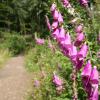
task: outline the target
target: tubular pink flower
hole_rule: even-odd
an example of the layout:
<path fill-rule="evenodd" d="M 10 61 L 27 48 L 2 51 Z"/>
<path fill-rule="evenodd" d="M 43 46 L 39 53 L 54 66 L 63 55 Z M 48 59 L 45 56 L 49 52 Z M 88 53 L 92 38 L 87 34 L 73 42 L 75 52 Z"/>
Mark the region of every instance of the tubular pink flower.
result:
<path fill-rule="evenodd" d="M 94 66 L 94 67 L 91 74 L 90 80 L 92 84 L 98 84 L 99 82 L 99 74 L 96 66 Z"/>
<path fill-rule="evenodd" d="M 67 48 L 67 47 L 71 45 L 71 38 L 69 33 L 68 32 L 65 36 L 65 39 L 62 41 L 61 42 L 62 45 Z"/>
<path fill-rule="evenodd" d="M 84 37 L 83 31 L 82 33 L 78 33 L 77 36 L 76 40 L 74 44 L 76 45 L 74 46 L 80 46 L 81 45 L 83 40 L 84 40 L 85 36 Z"/>
<path fill-rule="evenodd" d="M 64 40 L 65 38 L 65 31 L 63 27 L 62 26 L 59 30 L 59 34 L 57 40 L 60 42 Z"/>
<path fill-rule="evenodd" d="M 61 23 L 63 23 L 63 17 L 59 11 L 59 13 L 58 22 Z"/>
<path fill-rule="evenodd" d="M 89 81 L 91 74 L 92 70 L 92 66 L 90 61 L 89 59 L 83 70 L 81 76 L 82 74 L 82 80 L 85 85 L 87 85 L 87 84 Z"/>
<path fill-rule="evenodd" d="M 88 81 L 87 85 L 84 85 L 84 81 L 83 83 L 84 87 L 86 92 L 87 92 L 88 96 L 88 100 L 92 100 L 89 98 L 92 96 L 93 88 L 92 90 L 92 86 Z"/>
<path fill-rule="evenodd" d="M 58 28 L 54 30 L 53 29 L 52 36 L 55 40 L 56 39 L 58 38 L 59 33 L 59 29 Z"/>
<path fill-rule="evenodd" d="M 69 0 L 61 0 L 63 4 L 63 6 L 67 8 L 71 7 L 71 6 L 69 2 Z"/>
<path fill-rule="evenodd" d="M 53 11 L 51 12 L 55 11 L 56 7 L 56 4 L 54 2 L 51 6 L 50 11 Z"/>
<path fill-rule="evenodd" d="M 71 49 L 70 56 L 76 56 L 77 54 L 77 50 L 76 46 L 72 45 Z"/>
<path fill-rule="evenodd" d="M 87 0 L 79 0 L 80 4 L 84 6 L 87 6 L 89 1 Z"/>
<path fill-rule="evenodd" d="M 83 25 L 81 23 L 80 25 L 76 27 L 75 31 L 77 32 L 75 33 L 81 33 L 83 30 Z"/>
<path fill-rule="evenodd" d="M 52 30 L 56 29 L 58 26 L 58 21 L 54 21 L 52 24 Z"/>
<path fill-rule="evenodd" d="M 59 13 L 56 9 L 53 13 L 53 18 L 54 20 L 58 20 L 59 14 Z"/>
<path fill-rule="evenodd" d="M 84 62 L 84 58 L 86 57 L 88 49 L 88 45 L 87 47 L 86 43 L 80 48 L 82 49 L 78 52 L 77 57 L 77 61 L 76 66 L 77 70 L 81 70 L 80 69 L 82 66 Z"/>
<path fill-rule="evenodd" d="M 43 45 L 45 43 L 44 39 L 36 38 L 36 43 L 39 45 Z"/>
<path fill-rule="evenodd" d="M 80 59 L 84 59 L 86 57 L 88 50 L 88 46 L 86 44 L 85 42 L 78 53 L 78 58 Z"/>
<path fill-rule="evenodd" d="M 62 86 L 63 82 L 62 81 L 58 76 L 54 74 L 53 77 L 53 83 L 57 86 Z"/>
<path fill-rule="evenodd" d="M 51 26 L 48 16 L 46 16 L 46 21 L 47 27 L 50 31 L 51 30 Z"/>
<path fill-rule="evenodd" d="M 63 54 L 68 57 L 70 56 L 71 46 L 72 48 L 71 40 L 71 38 L 68 32 L 65 36 L 65 39 L 59 43 L 59 45 L 61 49 Z"/>
<path fill-rule="evenodd" d="M 92 96 L 90 96 L 89 100 L 99 100 L 99 96 L 98 89 L 98 85 L 94 85 L 93 87 L 93 91 Z"/>
<path fill-rule="evenodd" d="M 76 46 L 72 45 L 70 52 L 70 58 L 73 64 L 76 65 L 77 55 L 77 50 Z"/>
<path fill-rule="evenodd" d="M 79 71 L 81 69 L 84 62 L 84 61 L 83 57 L 82 59 L 76 58 L 76 65 L 75 65 L 77 70 Z"/>

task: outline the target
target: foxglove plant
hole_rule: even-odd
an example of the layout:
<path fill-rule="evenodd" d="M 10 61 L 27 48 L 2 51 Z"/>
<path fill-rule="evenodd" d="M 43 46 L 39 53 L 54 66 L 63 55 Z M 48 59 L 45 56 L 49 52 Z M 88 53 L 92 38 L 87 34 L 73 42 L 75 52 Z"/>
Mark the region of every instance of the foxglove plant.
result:
<path fill-rule="evenodd" d="M 98 89 L 99 79 L 99 75 L 97 69 L 97 68 L 95 65 L 93 69 L 92 66 L 90 62 L 91 61 L 88 61 L 82 72 L 82 79 L 84 87 L 88 95 L 88 100 L 98 100 Z"/>
<path fill-rule="evenodd" d="M 70 0 L 61 0 L 63 4 L 63 6 L 67 8 L 71 7 L 71 5 L 69 1 Z"/>
<path fill-rule="evenodd" d="M 77 33 L 77 35 L 76 40 L 74 45 L 76 46 L 80 46 L 84 40 L 85 38 L 84 33 L 82 31 L 81 33 Z"/>
<path fill-rule="evenodd" d="M 53 76 L 53 83 L 55 84 L 56 88 L 57 94 L 61 94 L 61 92 L 62 92 L 64 88 L 63 87 L 63 82 L 62 78 L 61 80 L 59 76 L 54 73 Z"/>
<path fill-rule="evenodd" d="M 83 25 L 81 24 L 77 26 L 75 30 L 77 34 L 82 32 L 83 30 Z"/>
<path fill-rule="evenodd" d="M 51 7 L 51 12 L 53 17 L 52 32 L 52 36 L 57 42 L 62 52 L 65 56 L 69 58 L 73 65 L 72 78 L 73 76 L 72 82 L 73 80 L 73 100 L 78 100 L 77 90 L 76 83 L 77 72 L 80 70 L 85 62 L 85 58 L 87 57 L 88 52 L 88 48 L 89 48 L 86 42 L 85 41 L 85 35 L 83 31 L 83 26 L 81 23 L 80 25 L 76 27 L 75 31 L 77 34 L 77 36 L 75 42 L 72 41 L 69 32 L 66 33 L 66 32 L 63 25 L 64 21 L 63 22 L 63 17 L 59 11 L 58 12 L 57 7 L 55 3 L 53 3 Z M 92 68 L 91 61 L 89 60 L 83 69 L 82 73 L 82 77 L 83 85 L 88 95 L 88 100 L 98 100 L 98 71 L 96 67 Z M 60 79 L 54 75 L 54 77 L 53 82 L 58 86 L 60 86 L 62 83 Z M 80 0 L 80 3 L 84 5 L 85 7 L 88 3 L 88 1 L 87 0 Z M 69 6 L 69 1 L 67 0 L 62 0 L 64 6 L 65 8 L 68 4 Z"/>
<path fill-rule="evenodd" d="M 36 38 L 36 43 L 39 45 L 43 45 L 45 43 L 44 39 L 38 38 Z"/>
<path fill-rule="evenodd" d="M 37 45 L 43 45 L 45 42 L 45 40 L 37 37 L 37 34 L 35 34 L 35 41 Z"/>

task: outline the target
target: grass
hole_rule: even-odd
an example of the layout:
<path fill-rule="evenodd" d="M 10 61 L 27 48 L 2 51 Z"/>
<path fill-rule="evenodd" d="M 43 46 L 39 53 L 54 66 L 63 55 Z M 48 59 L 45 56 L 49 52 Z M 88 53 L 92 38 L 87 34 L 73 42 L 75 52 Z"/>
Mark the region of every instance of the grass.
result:
<path fill-rule="evenodd" d="M 5 63 L 11 55 L 8 50 L 6 50 L 0 49 L 0 67 L 1 69 L 4 63 L 5 65 Z"/>

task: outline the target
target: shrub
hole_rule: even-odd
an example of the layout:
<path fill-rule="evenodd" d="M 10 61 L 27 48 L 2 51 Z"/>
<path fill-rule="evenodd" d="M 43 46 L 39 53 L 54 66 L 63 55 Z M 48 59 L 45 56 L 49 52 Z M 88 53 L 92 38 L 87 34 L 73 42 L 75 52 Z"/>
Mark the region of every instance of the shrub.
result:
<path fill-rule="evenodd" d="M 10 50 L 8 51 L 12 52 L 13 55 L 16 55 L 22 53 L 26 50 L 27 47 L 32 46 L 32 44 L 33 43 L 29 42 L 33 40 L 29 38 L 32 38 L 30 37 L 27 39 L 25 36 L 21 35 L 19 34 L 21 33 L 11 32 L 13 33 L 6 32 L 2 32 L 2 37 L 0 43 L 1 41 L 0 48 L 4 48 Z"/>
<path fill-rule="evenodd" d="M 24 37 L 19 35 L 12 35 L 8 37 L 7 36 L 6 44 L 9 50 L 10 51 L 15 55 L 21 53 L 25 50 L 26 43 Z"/>

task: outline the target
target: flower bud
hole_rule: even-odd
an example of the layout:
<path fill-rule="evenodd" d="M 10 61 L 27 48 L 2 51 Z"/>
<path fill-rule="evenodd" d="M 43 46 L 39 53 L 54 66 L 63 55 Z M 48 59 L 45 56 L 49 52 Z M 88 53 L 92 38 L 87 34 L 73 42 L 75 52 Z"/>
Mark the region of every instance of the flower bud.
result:
<path fill-rule="evenodd" d="M 75 33 L 81 33 L 83 30 L 83 25 L 81 23 L 80 25 L 76 27 L 75 31 L 77 32 Z"/>
<path fill-rule="evenodd" d="M 53 76 L 53 83 L 57 86 L 62 86 L 63 82 L 55 73 Z"/>
<path fill-rule="evenodd" d="M 53 10 L 54 12 L 56 8 L 56 4 L 54 2 L 51 6 L 50 10 L 53 12 Z"/>
<path fill-rule="evenodd" d="M 36 38 L 36 43 L 39 45 L 43 45 L 45 43 L 44 39 Z"/>

